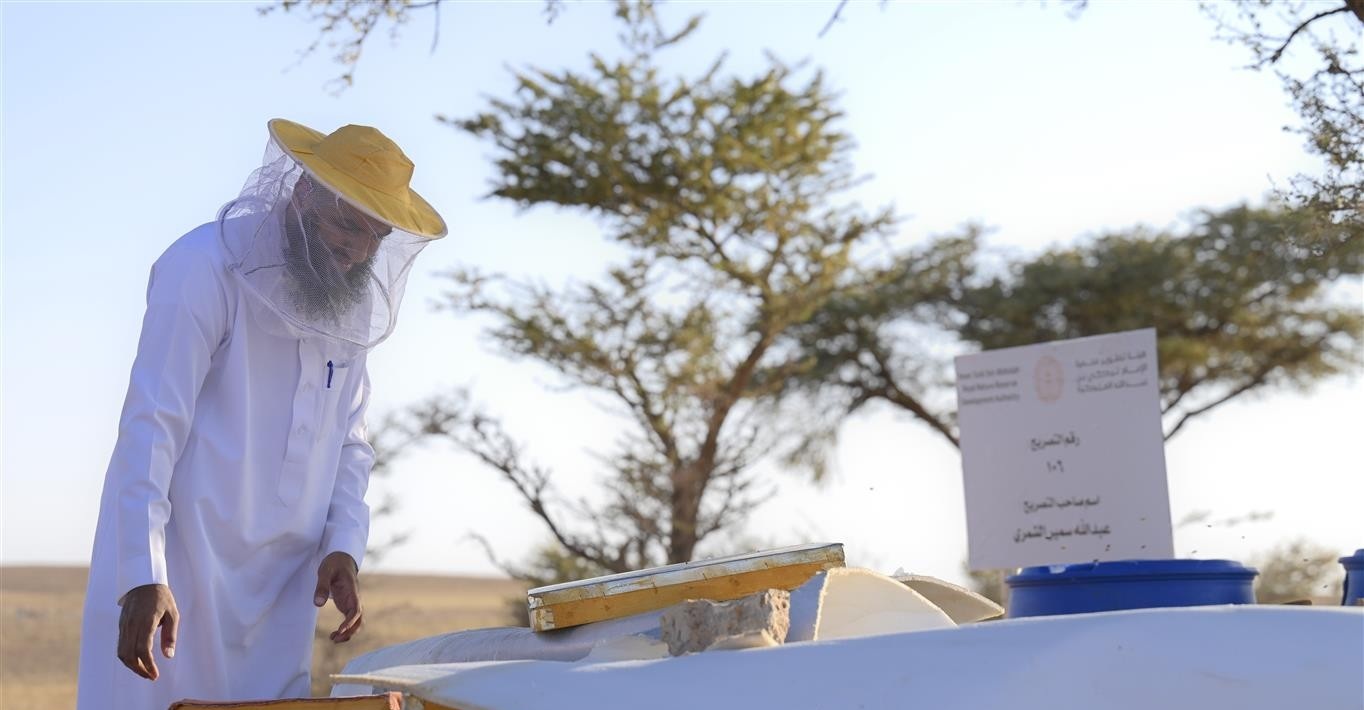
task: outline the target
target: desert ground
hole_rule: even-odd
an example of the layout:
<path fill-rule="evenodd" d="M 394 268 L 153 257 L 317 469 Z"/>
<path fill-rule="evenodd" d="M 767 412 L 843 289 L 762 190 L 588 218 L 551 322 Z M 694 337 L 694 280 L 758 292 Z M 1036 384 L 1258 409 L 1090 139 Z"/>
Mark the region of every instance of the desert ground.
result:
<path fill-rule="evenodd" d="M 84 567 L 0 567 L 0 708 L 62 709 L 74 707 L 81 613 L 87 572 Z M 327 674 L 338 671 L 349 659 L 375 648 L 455 630 L 515 624 L 515 607 L 524 603 L 524 584 L 506 579 L 373 574 L 362 576 L 366 623 L 358 635 L 346 644 L 334 645 L 326 637 L 341 619 L 330 605 L 320 614 L 314 653 L 313 690 L 315 695 L 328 693 Z"/>

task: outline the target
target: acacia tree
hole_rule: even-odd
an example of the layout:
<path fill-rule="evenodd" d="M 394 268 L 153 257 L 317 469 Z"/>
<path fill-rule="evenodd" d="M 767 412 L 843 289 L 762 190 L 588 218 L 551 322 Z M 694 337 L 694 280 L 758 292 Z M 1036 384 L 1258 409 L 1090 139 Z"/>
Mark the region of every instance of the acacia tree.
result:
<path fill-rule="evenodd" d="M 872 249 L 891 226 L 890 212 L 867 214 L 837 198 L 854 181 L 847 157 L 852 143 L 837 127 L 838 112 L 821 80 L 777 63 L 752 79 L 722 78 L 720 62 L 693 79 L 663 79 L 654 56 L 695 29 L 696 19 L 674 34 L 659 28 L 650 3 L 621 4 L 617 12 L 627 23 L 625 60 L 595 58 L 589 72 L 517 71 L 513 98 L 492 101 L 487 112 L 448 123 L 490 142 L 497 151 L 494 196 L 525 206 L 553 205 L 588 211 L 631 256 L 598 282 L 557 291 L 471 272 L 453 274 L 446 306 L 458 314 L 491 314 L 494 340 L 507 355 L 536 361 L 559 373 L 567 384 L 607 396 L 625 422 L 615 449 L 601 456 L 603 500 L 569 502 L 553 486 L 553 471 L 534 462 L 525 446 L 460 393 L 413 408 L 405 437 L 438 436 L 451 440 L 503 475 L 547 528 L 555 544 L 537 555 L 541 580 L 689 560 L 704 541 L 737 526 L 762 496 L 752 463 L 774 454 L 819 471 L 841 417 L 877 399 L 906 410 L 956 445 L 950 367 L 952 354 L 1154 325 L 1160 332 L 1161 387 L 1169 437 L 1190 420 L 1251 391 L 1288 384 L 1306 385 L 1352 366 L 1360 341 L 1360 312 L 1324 301 L 1333 282 L 1360 274 L 1359 225 L 1338 220 L 1308 244 L 1305 213 L 1241 208 L 1207 214 L 1187 233 L 1124 232 L 1010 263 L 987 274 L 976 228 L 903 252 Z"/>
<path fill-rule="evenodd" d="M 663 78 L 654 57 L 695 30 L 698 17 L 677 33 L 662 29 L 650 3 L 620 3 L 616 14 L 626 23 L 624 59 L 594 56 L 588 72 L 516 71 L 513 97 L 493 100 L 485 113 L 447 122 L 494 145 L 496 174 L 491 195 L 527 207 L 550 205 L 582 210 L 600 219 L 608 238 L 624 246 L 630 257 L 600 281 L 558 290 L 471 272 L 454 273 L 445 306 L 460 314 L 481 313 L 493 317 L 492 339 L 509 356 L 531 359 L 556 371 L 568 385 L 605 395 L 623 419 L 616 448 L 601 458 L 605 502 L 567 501 L 555 491 L 552 470 L 535 464 L 524 447 L 493 418 L 459 396 L 434 400 L 415 410 L 415 429 L 453 442 L 505 476 L 565 551 L 606 571 L 691 560 L 699 544 L 715 533 L 735 527 L 761 498 L 753 463 L 766 456 L 799 456 L 819 472 L 818 447 L 796 448 L 813 421 L 785 384 L 811 367 L 811 360 L 785 335 L 831 301 L 883 275 L 862 260 L 862 251 L 880 247 L 893 219 L 888 210 L 870 213 L 837 197 L 855 181 L 848 157 L 853 143 L 838 126 L 839 112 L 821 77 L 774 61 L 764 73 L 748 78 L 722 76 L 722 60 L 695 78 Z"/>
<path fill-rule="evenodd" d="M 1296 205 L 1314 214 L 1327 230 L 1341 223 L 1364 224 L 1364 93 L 1364 0 L 1339 0 L 1332 2 L 1237 0 L 1232 3 L 1204 2 L 1204 10 L 1216 20 L 1222 39 L 1247 47 L 1253 58 L 1251 69 L 1274 72 L 1280 79 L 1303 123 L 1295 129 L 1307 138 L 1307 148 L 1326 162 L 1322 175 L 1299 175 L 1283 193 Z M 1303 61 L 1293 63 L 1294 54 Z"/>
<path fill-rule="evenodd" d="M 934 321 L 956 337 L 958 347 L 986 350 L 1149 327 L 1158 329 L 1159 381 L 1167 440 L 1192 419 L 1256 390 L 1287 386 L 1306 388 L 1325 377 L 1353 371 L 1364 339 L 1364 312 L 1332 295 L 1334 286 L 1364 274 L 1364 236 L 1359 225 L 1345 223 L 1324 231 L 1307 212 L 1241 206 L 1218 212 L 1204 211 L 1183 234 L 1132 229 L 1009 262 L 989 275 L 981 264 L 987 256 L 978 249 L 979 229 L 935 244 L 934 256 L 946 259 L 941 281 L 923 280 L 922 256 L 912 278 L 883 280 L 865 290 L 841 293 L 805 324 L 790 331 L 818 363 L 793 385 L 825 389 L 832 383 L 842 390 L 842 404 L 849 412 L 871 401 L 884 401 L 915 416 L 956 446 L 958 441 L 950 389 L 950 340 L 925 338 L 923 322 Z M 1299 235 L 1317 232 L 1309 246 Z"/>

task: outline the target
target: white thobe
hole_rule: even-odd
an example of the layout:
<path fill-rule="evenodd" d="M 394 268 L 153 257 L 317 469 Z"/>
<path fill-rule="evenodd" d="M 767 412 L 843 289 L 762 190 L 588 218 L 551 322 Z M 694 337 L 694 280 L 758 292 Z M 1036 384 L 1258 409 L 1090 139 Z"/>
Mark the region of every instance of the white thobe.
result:
<path fill-rule="evenodd" d="M 79 710 L 162 710 L 183 697 L 211 700 L 262 699 L 309 695 L 311 655 L 317 611 L 313 604 L 317 565 L 326 554 L 339 550 L 362 562 L 370 515 L 363 499 L 373 458 L 363 424 L 369 389 L 363 355 L 346 357 L 325 342 L 287 337 L 266 326 L 264 313 L 230 272 L 215 221 L 178 239 L 153 265 L 138 350 L 103 491 L 84 611 L 77 706 Z M 156 583 L 169 585 L 181 614 L 175 658 L 163 658 L 157 630 L 153 651 L 161 676 L 155 683 L 136 676 L 116 658 L 120 598 L 134 587 Z M 228 233 L 245 228 L 247 220 L 227 221 Z"/>

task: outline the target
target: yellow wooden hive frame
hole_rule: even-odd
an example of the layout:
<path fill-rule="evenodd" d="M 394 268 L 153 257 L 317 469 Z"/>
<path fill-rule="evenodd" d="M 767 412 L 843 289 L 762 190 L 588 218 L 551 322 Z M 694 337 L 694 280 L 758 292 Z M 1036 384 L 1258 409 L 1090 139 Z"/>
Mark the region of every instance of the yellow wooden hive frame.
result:
<path fill-rule="evenodd" d="M 731 600 L 769 589 L 795 589 L 820 571 L 845 565 L 842 545 L 837 543 L 815 543 L 729 557 L 666 566 L 531 589 L 527 593 L 531 629 L 538 632 L 566 628 L 658 610 L 689 599 Z"/>

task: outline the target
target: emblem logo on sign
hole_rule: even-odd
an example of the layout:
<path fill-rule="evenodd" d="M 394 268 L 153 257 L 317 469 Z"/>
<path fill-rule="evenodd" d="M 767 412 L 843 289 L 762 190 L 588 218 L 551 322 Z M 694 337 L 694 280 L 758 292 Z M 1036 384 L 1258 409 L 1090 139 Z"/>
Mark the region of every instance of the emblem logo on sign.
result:
<path fill-rule="evenodd" d="M 1045 355 L 1037 360 L 1034 371 L 1034 378 L 1037 395 L 1040 401 L 1051 403 L 1059 400 L 1063 393 L 1065 376 L 1064 369 L 1061 363 L 1050 355 Z"/>

